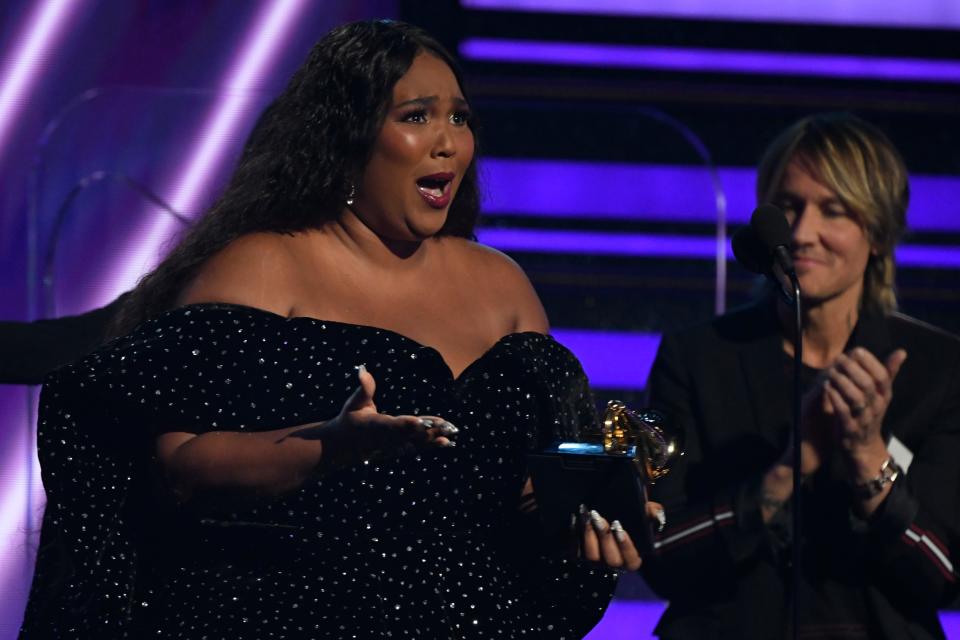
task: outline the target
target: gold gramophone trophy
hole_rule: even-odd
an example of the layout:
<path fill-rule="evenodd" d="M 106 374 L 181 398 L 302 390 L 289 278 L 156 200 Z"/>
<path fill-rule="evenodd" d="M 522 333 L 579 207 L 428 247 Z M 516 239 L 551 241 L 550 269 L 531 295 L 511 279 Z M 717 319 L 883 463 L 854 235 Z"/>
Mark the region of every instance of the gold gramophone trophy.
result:
<path fill-rule="evenodd" d="M 588 509 L 595 509 L 609 521 L 619 520 L 641 552 L 652 550 L 653 541 L 652 529 L 645 514 L 647 487 L 666 475 L 677 458 L 684 454 L 679 436 L 666 428 L 664 415 L 652 409 L 630 410 L 621 401 L 610 401 L 598 426 L 584 432 L 581 441 L 556 443 L 541 451 L 528 455 L 528 462 L 542 522 L 548 532 L 558 534 L 565 528 L 569 528 L 570 514 L 576 512 L 581 504 Z"/>
<path fill-rule="evenodd" d="M 646 481 L 651 484 L 667 474 L 673 461 L 682 455 L 683 451 L 678 436 L 667 432 L 663 415 L 652 409 L 633 411 L 627 408 L 625 404 L 616 400 L 610 400 L 604 413 L 600 435 L 604 453 L 608 455 L 629 455 Z"/>

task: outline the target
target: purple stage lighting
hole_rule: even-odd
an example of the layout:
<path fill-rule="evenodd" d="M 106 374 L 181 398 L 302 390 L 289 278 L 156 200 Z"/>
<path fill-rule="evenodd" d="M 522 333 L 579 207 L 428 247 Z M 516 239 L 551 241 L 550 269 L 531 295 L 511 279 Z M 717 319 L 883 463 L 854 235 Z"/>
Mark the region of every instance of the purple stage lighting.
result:
<path fill-rule="evenodd" d="M 600 388 L 641 390 L 645 388 L 647 377 L 652 366 L 660 340 L 660 334 L 622 332 L 556 328 L 551 331 L 554 338 L 573 352 L 580 361 L 592 387 Z M 624 367 L 623 362 L 629 362 L 632 366 Z"/>
<path fill-rule="evenodd" d="M 603 618 L 583 640 L 654 640 L 653 631 L 665 608 L 664 603 L 632 600 L 613 600 L 608 607 Z M 953 640 L 960 639 L 960 612 L 950 611 L 941 611 L 939 617 L 947 638 Z"/>
<path fill-rule="evenodd" d="M 654 234 L 503 228 L 478 229 L 477 235 L 480 242 L 506 252 L 516 251 L 536 253 L 550 253 L 680 259 L 716 259 L 716 241 L 715 237 L 704 237 L 658 234 Z M 727 259 L 734 257 L 727 242 Z"/>
<path fill-rule="evenodd" d="M 960 28 L 960 6 L 953 0 L 855 0 L 724 0 L 625 0 L 460 0 L 463 6 L 470 9 L 575 14 L 614 15 L 644 17 L 775 22 L 947 29 Z"/>
<path fill-rule="evenodd" d="M 562 218 L 628 219 L 650 221 L 676 221 L 714 224 L 717 218 L 716 205 L 707 168 L 695 166 L 613 163 L 563 160 L 483 158 L 482 171 L 486 194 L 484 213 L 490 215 L 515 215 Z M 960 232 L 960 218 L 947 203 L 960 202 L 960 178 L 941 176 L 911 175 L 911 193 L 908 225 L 914 231 L 941 231 Z M 746 224 L 756 203 L 755 190 L 756 170 L 744 167 L 718 167 L 720 180 L 727 198 L 728 223 Z M 525 198 L 515 198 L 517 176 L 523 178 Z M 597 198 L 597 184 L 603 184 L 604 198 Z"/>
<path fill-rule="evenodd" d="M 478 238 L 480 242 L 506 252 L 516 251 L 536 253 L 547 253 L 619 256 L 645 258 L 690 259 L 712 260 L 716 259 L 716 238 L 712 237 L 632 233 L 592 232 L 508 228 L 490 228 L 478 230 Z M 923 245 L 902 245 L 896 251 L 898 266 L 925 269 L 960 269 L 960 248 L 945 246 Z M 733 258 L 728 240 L 726 250 L 728 260 Z"/>
<path fill-rule="evenodd" d="M 644 69 L 664 71 L 756 74 L 911 82 L 960 83 L 960 61 L 864 56 L 841 54 L 821 54 L 673 47 L 554 42 L 471 37 L 460 44 L 460 52 L 463 58 L 482 61 L 555 65 Z"/>
<path fill-rule="evenodd" d="M 602 619 L 583 640 L 654 640 L 653 631 L 665 608 L 665 603 L 633 600 L 619 600 L 615 599 L 609 605 Z"/>
<path fill-rule="evenodd" d="M 481 163 L 486 195 L 483 205 L 484 213 L 504 215 L 515 214 L 554 217 L 641 218 L 651 220 L 693 219 L 713 223 L 717 220 L 716 200 L 708 167 L 557 160 L 484 158 Z M 522 180 L 524 197 L 516 198 L 516 185 L 518 178 Z M 598 197 L 598 185 L 602 185 L 602 197 Z"/>
<path fill-rule="evenodd" d="M 25 97 L 29 93 L 34 82 L 40 77 L 49 56 L 70 17 L 85 0 L 48 0 L 35 4 L 35 10 L 26 21 L 17 41 L 6 54 L 0 81 L 0 150 L 5 149 L 8 135 L 19 111 L 26 103 Z"/>
<path fill-rule="evenodd" d="M 249 121 L 256 96 L 250 89 L 261 85 L 287 41 L 287 34 L 307 4 L 307 0 L 279 0 L 263 4 L 263 11 L 253 19 L 251 29 L 236 57 L 236 66 L 229 72 L 221 86 L 225 92 L 212 109 L 195 139 L 197 144 L 186 156 L 188 160 L 168 191 L 172 208 L 190 216 L 196 215 L 197 202 L 222 160 L 227 144 L 241 125 Z M 140 276 L 155 264 L 161 247 L 178 228 L 176 219 L 168 215 L 149 215 L 139 237 L 140 241 L 122 256 L 122 262 L 113 266 L 96 300 L 90 301 L 89 307 L 103 305 L 134 285 Z"/>
<path fill-rule="evenodd" d="M 8 630 L 15 633 L 25 589 L 23 578 L 31 569 L 35 527 L 25 526 L 27 522 L 35 522 L 35 511 L 43 505 L 42 489 L 39 485 L 34 451 L 33 424 L 24 430 L 9 428 L 4 440 L 5 449 L 0 464 L 0 535 L 0 574 L 0 591 L 7 596 L 0 610 L 0 636 Z M 33 11 L 24 19 L 12 44 L 3 53 L 0 75 L 0 154 L 10 147 L 9 137 L 19 114 L 36 83 L 41 76 L 67 24 L 83 4 L 83 0 L 47 0 L 34 3 Z M 3 407 L 9 426 L 27 423 L 24 413 L 24 403 L 18 398 L 15 406 Z M 6 394 L 3 399 L 12 398 L 17 394 Z"/>

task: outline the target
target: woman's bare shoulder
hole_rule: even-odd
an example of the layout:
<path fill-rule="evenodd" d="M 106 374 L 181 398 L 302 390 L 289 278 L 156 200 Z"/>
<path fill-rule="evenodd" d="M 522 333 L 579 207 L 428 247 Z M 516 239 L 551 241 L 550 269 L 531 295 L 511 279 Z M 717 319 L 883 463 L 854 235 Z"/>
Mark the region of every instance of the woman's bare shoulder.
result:
<path fill-rule="evenodd" d="M 238 237 L 206 261 L 201 267 L 191 283 L 186 286 L 178 302 L 182 305 L 209 302 L 220 302 L 246 305 L 286 316 L 292 307 L 297 272 L 294 254 L 291 248 L 292 236 L 269 232 L 257 232 Z"/>
<path fill-rule="evenodd" d="M 511 258 L 497 249 L 464 238 L 444 238 L 445 248 L 470 276 L 472 282 L 479 286 L 487 286 L 494 290 L 496 298 L 505 301 L 509 311 L 515 318 L 513 331 L 533 331 L 547 334 L 549 325 L 544 309 L 534 288 L 523 269 Z"/>

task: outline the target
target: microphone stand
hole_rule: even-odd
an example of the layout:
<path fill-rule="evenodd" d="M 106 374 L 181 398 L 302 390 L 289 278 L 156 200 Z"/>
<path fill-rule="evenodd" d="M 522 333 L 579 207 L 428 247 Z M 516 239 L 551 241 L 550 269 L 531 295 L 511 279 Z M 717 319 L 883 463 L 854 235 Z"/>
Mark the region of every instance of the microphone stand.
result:
<path fill-rule="evenodd" d="M 791 496 L 791 516 L 792 546 L 791 550 L 793 607 L 792 613 L 793 640 L 799 640 L 799 603 L 801 580 L 801 541 L 802 531 L 801 466 L 802 462 L 801 449 L 802 440 L 801 435 L 802 392 L 801 383 L 803 346 L 802 341 L 802 316 L 801 293 L 798 279 L 790 261 L 781 259 L 772 269 L 781 286 L 781 290 L 788 304 L 793 305 L 794 313 L 793 339 L 794 344 L 792 446 L 792 462 L 793 492 Z M 782 264 L 788 265 L 789 269 L 783 269 Z M 792 291 L 792 296 L 787 292 Z"/>
<path fill-rule="evenodd" d="M 801 572 L 801 523 L 802 519 L 801 510 L 801 466 L 802 462 L 801 451 L 801 407 L 802 341 L 802 315 L 800 289 L 796 275 L 792 271 L 790 278 L 793 289 L 793 299 L 795 312 L 794 341 L 793 422 L 793 467 L 792 520 L 792 550 L 794 607 L 792 612 L 793 622 L 793 640 L 799 640 L 799 623 Z"/>
<path fill-rule="evenodd" d="M 791 550 L 793 607 L 792 612 L 793 639 L 799 640 L 801 569 L 802 506 L 801 497 L 801 417 L 802 401 L 801 397 L 802 351 L 802 315 L 801 290 L 790 252 L 792 232 L 783 211 L 771 204 L 763 204 L 753 211 L 749 228 L 734 235 L 732 245 L 736 258 L 749 269 L 763 273 L 778 283 L 780 290 L 788 305 L 792 304 L 795 313 L 794 332 L 794 364 L 792 445 L 793 449 L 792 462 L 793 491 L 791 496 L 792 516 L 792 546 Z"/>

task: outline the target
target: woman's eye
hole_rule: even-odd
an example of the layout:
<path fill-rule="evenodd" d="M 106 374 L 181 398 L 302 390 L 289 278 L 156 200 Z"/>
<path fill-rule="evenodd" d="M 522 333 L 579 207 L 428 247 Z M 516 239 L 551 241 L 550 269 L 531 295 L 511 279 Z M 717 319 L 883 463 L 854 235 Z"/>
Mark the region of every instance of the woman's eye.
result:
<path fill-rule="evenodd" d="M 469 123 L 471 116 L 470 112 L 465 110 L 454 112 L 451 116 L 451 122 L 457 125 L 465 125 Z"/>
<path fill-rule="evenodd" d="M 427 120 L 427 115 L 426 111 L 422 109 L 419 109 L 414 111 L 406 113 L 402 117 L 402 121 L 406 122 L 419 123 L 425 123 Z"/>

